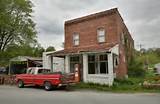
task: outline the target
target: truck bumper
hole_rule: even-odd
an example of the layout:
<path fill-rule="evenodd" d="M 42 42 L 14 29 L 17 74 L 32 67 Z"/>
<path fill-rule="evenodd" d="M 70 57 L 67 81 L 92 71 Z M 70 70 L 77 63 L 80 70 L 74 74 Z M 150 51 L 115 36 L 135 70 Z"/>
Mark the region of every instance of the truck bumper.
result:
<path fill-rule="evenodd" d="M 58 84 L 58 87 L 67 86 L 76 84 L 74 83 L 65 83 L 63 84 Z"/>
<path fill-rule="evenodd" d="M 67 84 L 58 84 L 58 87 L 67 86 L 69 85 Z"/>

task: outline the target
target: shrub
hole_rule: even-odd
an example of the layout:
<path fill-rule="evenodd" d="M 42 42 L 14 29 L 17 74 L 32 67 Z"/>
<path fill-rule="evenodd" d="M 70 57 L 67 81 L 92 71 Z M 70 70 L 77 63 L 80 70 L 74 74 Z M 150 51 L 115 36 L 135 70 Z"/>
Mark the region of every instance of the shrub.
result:
<path fill-rule="evenodd" d="M 134 84 L 133 81 L 132 81 L 128 79 L 115 79 L 113 85 L 113 86 L 122 85 L 133 85 Z"/>
<path fill-rule="evenodd" d="M 128 65 L 128 75 L 132 77 L 144 77 L 145 75 L 145 70 L 143 68 L 143 63 L 137 60 L 133 59 L 132 59 Z"/>

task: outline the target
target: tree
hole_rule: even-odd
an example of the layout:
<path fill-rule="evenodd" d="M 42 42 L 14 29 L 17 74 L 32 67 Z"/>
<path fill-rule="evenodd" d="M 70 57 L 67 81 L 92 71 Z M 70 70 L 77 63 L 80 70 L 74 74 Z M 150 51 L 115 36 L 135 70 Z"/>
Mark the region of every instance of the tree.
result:
<path fill-rule="evenodd" d="M 160 48 L 156 48 L 155 52 L 160 58 Z"/>
<path fill-rule="evenodd" d="M 26 56 L 41 57 L 42 55 L 42 53 L 46 50 L 44 48 L 40 46 L 40 44 L 38 44 L 38 45 L 33 47 L 27 44 L 16 45 L 14 44 L 9 46 L 8 46 L 5 53 L 9 54 L 6 56 L 9 56 L 11 58 L 19 56 Z"/>
<path fill-rule="evenodd" d="M 53 46 L 49 46 L 46 50 L 46 52 L 53 51 L 55 51 L 55 48 Z"/>
<path fill-rule="evenodd" d="M 34 56 L 38 57 L 42 57 L 43 52 L 45 52 L 45 49 L 39 45 L 39 46 L 34 49 Z"/>
<path fill-rule="evenodd" d="M 6 48 L 11 44 L 18 44 L 29 43 L 31 44 L 36 42 L 36 35 L 35 24 L 32 20 L 32 19 L 31 13 L 33 12 L 32 9 L 33 4 L 32 3 L 30 0 L 0 0 L 0 51 L 5 51 Z"/>
<path fill-rule="evenodd" d="M 7 66 L 9 64 L 9 60 L 14 57 L 21 56 L 27 56 L 38 57 L 42 57 L 42 53 L 46 50 L 44 48 L 39 45 L 33 47 L 27 44 L 15 45 L 17 44 L 11 44 L 13 45 L 9 45 L 6 50 L 7 51 L 0 51 L 0 66 Z"/>

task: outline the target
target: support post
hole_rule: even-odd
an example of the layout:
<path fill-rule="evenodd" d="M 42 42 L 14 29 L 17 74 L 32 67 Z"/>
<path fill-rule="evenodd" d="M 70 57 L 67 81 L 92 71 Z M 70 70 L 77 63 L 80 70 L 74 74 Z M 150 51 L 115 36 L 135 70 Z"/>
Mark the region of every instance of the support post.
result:
<path fill-rule="evenodd" d="M 114 78 L 113 69 L 113 58 L 112 53 L 109 53 L 108 56 L 108 68 L 109 82 L 109 86 L 112 86 Z"/>
<path fill-rule="evenodd" d="M 68 73 L 70 72 L 70 60 L 69 55 L 66 55 L 65 58 L 65 72 Z"/>
<path fill-rule="evenodd" d="M 87 78 L 88 70 L 88 55 L 87 54 L 83 54 L 83 81 L 86 82 L 87 82 Z"/>

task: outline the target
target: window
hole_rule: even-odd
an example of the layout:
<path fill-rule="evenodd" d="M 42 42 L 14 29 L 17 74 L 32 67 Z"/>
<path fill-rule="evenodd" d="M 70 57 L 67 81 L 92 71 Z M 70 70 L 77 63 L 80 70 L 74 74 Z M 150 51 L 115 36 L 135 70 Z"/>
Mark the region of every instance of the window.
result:
<path fill-rule="evenodd" d="M 108 73 L 108 57 L 105 53 L 104 55 L 99 55 L 99 59 L 101 60 L 99 60 L 100 72 L 102 74 Z"/>
<path fill-rule="evenodd" d="M 78 44 L 79 46 L 79 34 L 78 33 L 74 33 L 73 36 L 73 45 L 77 46 Z"/>
<path fill-rule="evenodd" d="M 32 69 L 30 67 L 27 71 L 27 74 L 31 74 Z"/>
<path fill-rule="evenodd" d="M 117 67 L 119 63 L 118 59 L 118 55 L 114 54 L 113 55 L 113 68 L 116 68 Z"/>
<path fill-rule="evenodd" d="M 125 37 L 123 32 L 121 35 L 121 39 L 123 46 L 125 43 Z"/>
<path fill-rule="evenodd" d="M 95 55 L 88 55 L 88 73 L 91 74 L 107 74 L 108 72 L 108 58 L 107 54 L 103 54 L 99 55 L 97 54 L 93 54 Z"/>
<path fill-rule="evenodd" d="M 105 29 L 101 28 L 97 30 L 97 34 L 98 42 L 101 42 L 99 43 L 104 42 L 105 42 Z"/>
<path fill-rule="evenodd" d="M 39 69 L 38 72 L 38 74 L 42 74 L 43 73 L 43 69 Z"/>
<path fill-rule="evenodd" d="M 35 72 L 34 68 L 33 70 L 32 68 L 30 74 L 34 74 Z"/>
<path fill-rule="evenodd" d="M 88 58 L 88 73 L 91 74 L 95 74 L 96 67 L 95 56 L 96 55 L 89 55 Z"/>

